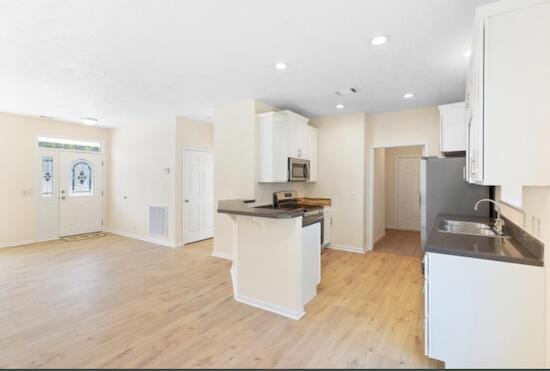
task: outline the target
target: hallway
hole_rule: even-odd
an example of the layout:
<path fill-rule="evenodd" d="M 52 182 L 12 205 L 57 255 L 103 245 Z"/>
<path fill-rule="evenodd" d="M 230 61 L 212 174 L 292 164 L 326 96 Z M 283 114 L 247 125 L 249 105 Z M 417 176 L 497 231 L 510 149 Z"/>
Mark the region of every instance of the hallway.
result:
<path fill-rule="evenodd" d="M 385 236 L 375 243 L 374 251 L 394 254 L 404 256 L 422 257 L 423 253 L 420 244 L 420 232 L 414 231 L 409 231 L 390 229 L 386 229 L 386 233 Z"/>

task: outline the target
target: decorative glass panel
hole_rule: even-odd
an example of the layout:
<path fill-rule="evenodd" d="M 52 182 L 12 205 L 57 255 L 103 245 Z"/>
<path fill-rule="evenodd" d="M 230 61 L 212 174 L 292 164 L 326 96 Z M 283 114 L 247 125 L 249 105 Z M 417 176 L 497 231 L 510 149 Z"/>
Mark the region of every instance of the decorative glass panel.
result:
<path fill-rule="evenodd" d="M 91 152 L 101 152 L 101 144 L 95 142 L 75 141 L 71 140 L 50 138 L 42 137 L 38 138 L 38 146 L 42 148 L 57 149 L 61 149 L 78 151 Z"/>
<path fill-rule="evenodd" d="M 43 197 L 52 197 L 53 193 L 53 157 L 49 156 L 44 156 L 46 157 L 42 157 L 42 193 L 41 193 Z"/>
<path fill-rule="evenodd" d="M 86 160 L 82 159 L 74 162 L 71 167 L 70 180 L 71 178 L 70 193 L 73 196 L 78 196 L 93 195 L 93 176 L 94 178 L 93 169 L 91 163 Z"/>

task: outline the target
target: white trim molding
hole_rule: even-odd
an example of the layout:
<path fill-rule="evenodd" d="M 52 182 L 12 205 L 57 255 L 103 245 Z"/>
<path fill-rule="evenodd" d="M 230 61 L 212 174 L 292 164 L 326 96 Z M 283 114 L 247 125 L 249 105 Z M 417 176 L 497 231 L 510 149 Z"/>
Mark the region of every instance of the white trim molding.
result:
<path fill-rule="evenodd" d="M 331 244 L 325 247 L 326 248 L 343 251 L 349 252 L 356 253 L 364 254 L 368 249 L 364 247 L 359 247 L 346 245 L 331 243 Z"/>
<path fill-rule="evenodd" d="M 169 247 L 173 248 L 178 247 L 178 244 L 174 242 L 160 239 L 157 239 L 149 237 L 123 231 L 110 229 L 106 229 L 105 232 L 117 235 L 142 241 L 151 243 L 162 246 Z"/>
<path fill-rule="evenodd" d="M 37 241 L 31 240 L 26 240 L 24 241 L 18 241 L 14 242 L 0 243 L 0 248 L 5 248 L 16 247 L 33 244 Z"/>
<path fill-rule="evenodd" d="M 294 311 L 272 304 L 259 300 L 247 297 L 239 294 L 235 294 L 234 298 L 238 302 L 245 304 L 264 310 L 286 317 L 295 320 L 299 320 L 305 313 L 303 307 L 298 311 Z"/>
<path fill-rule="evenodd" d="M 212 251 L 211 256 L 214 257 L 228 260 L 232 261 L 232 255 L 227 253 L 216 251 Z"/>

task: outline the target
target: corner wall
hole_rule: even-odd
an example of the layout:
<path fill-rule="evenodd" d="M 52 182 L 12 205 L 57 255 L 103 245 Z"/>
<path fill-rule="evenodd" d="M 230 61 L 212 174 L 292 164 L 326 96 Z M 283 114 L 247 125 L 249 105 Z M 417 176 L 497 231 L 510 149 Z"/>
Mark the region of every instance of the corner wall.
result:
<path fill-rule="evenodd" d="M 327 197 L 332 199 L 332 205 L 331 210 L 333 219 L 332 246 L 360 252 L 364 252 L 364 210 L 365 202 L 364 198 L 365 140 L 365 133 L 366 113 L 361 113 L 349 114 L 312 119 L 309 123 L 319 129 L 319 158 L 318 181 L 307 185 L 307 195 L 314 197 Z"/>
<path fill-rule="evenodd" d="M 168 246 L 176 246 L 175 189 L 175 150 L 176 140 L 174 118 L 167 118 L 163 120 L 142 122 L 138 125 L 113 129 L 111 140 L 111 185 L 110 220 L 108 226 L 108 230 L 114 233 Z M 148 228 L 149 219 L 148 214 L 150 206 L 163 206 L 168 207 L 168 237 L 150 235 Z"/>
<path fill-rule="evenodd" d="M 183 245 L 185 240 L 185 233 L 184 224 L 185 220 L 183 204 L 184 186 L 184 149 L 189 148 L 193 149 L 214 150 L 214 128 L 212 124 L 197 121 L 182 117 L 176 117 L 176 131 L 175 176 L 175 217 L 176 239 L 178 247 Z"/>
<path fill-rule="evenodd" d="M 255 199 L 255 168 L 256 164 L 255 151 L 255 138 L 256 106 L 254 100 L 247 100 L 239 103 L 225 105 L 216 109 L 214 115 L 214 148 L 216 161 L 215 166 L 215 206 L 219 200 L 230 199 Z M 213 254 L 228 258 L 232 257 L 233 245 L 233 222 L 230 216 L 215 212 L 214 243 Z"/>
<path fill-rule="evenodd" d="M 106 196 L 104 202 L 105 224 L 109 223 L 109 211 L 107 206 L 109 201 L 109 194 L 108 190 L 110 170 L 110 129 L 86 126 L 72 123 L 4 113 L 0 113 L 0 130 L 3 139 L 0 151 L 0 196 L 2 203 L 0 210 L 0 247 L 13 246 L 35 242 L 36 235 L 36 213 L 37 209 L 35 197 L 37 193 L 37 153 L 38 149 L 36 140 L 39 136 L 101 142 L 103 146 L 104 156 L 104 184 Z"/>

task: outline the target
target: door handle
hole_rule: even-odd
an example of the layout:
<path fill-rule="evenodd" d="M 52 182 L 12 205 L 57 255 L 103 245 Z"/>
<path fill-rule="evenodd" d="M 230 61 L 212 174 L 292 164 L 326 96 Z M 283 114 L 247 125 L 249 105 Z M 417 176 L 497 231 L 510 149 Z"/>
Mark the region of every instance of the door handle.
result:
<path fill-rule="evenodd" d="M 184 201 L 185 203 L 189 203 L 189 199 L 185 199 Z"/>

